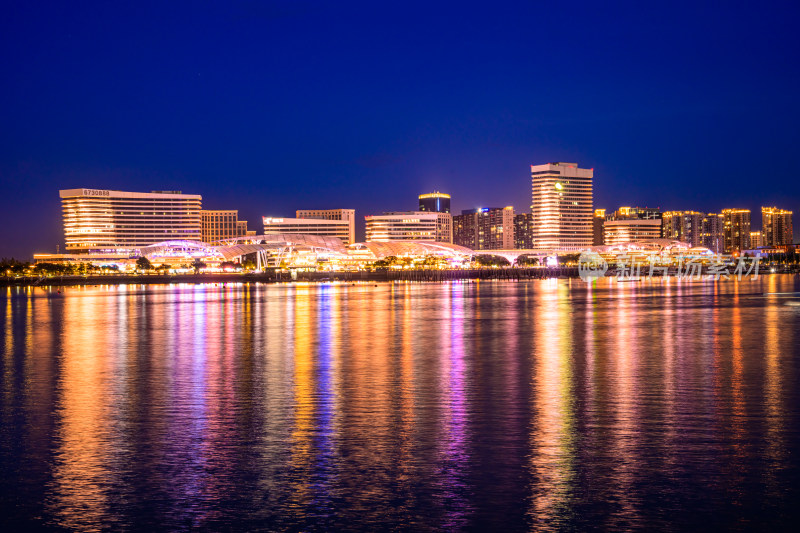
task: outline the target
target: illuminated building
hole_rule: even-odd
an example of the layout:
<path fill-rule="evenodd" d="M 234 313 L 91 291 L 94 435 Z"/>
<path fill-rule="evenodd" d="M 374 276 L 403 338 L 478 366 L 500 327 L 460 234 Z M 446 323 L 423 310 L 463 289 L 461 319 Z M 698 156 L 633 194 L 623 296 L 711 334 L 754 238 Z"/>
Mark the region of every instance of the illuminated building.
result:
<path fill-rule="evenodd" d="M 450 213 L 450 202 L 451 198 L 450 195 L 434 191 L 436 192 L 419 195 L 419 211 L 428 212 L 433 212 Z"/>
<path fill-rule="evenodd" d="M 722 210 L 723 224 L 724 252 L 729 253 L 736 251 L 746 250 L 750 248 L 750 232 L 751 228 L 750 215 L 750 210 L 746 209 L 726 209 Z"/>
<path fill-rule="evenodd" d="M 514 217 L 513 206 L 502 208 L 479 208 L 472 210 L 464 210 L 461 215 L 453 217 L 453 243 L 477 250 L 495 250 L 502 249 L 506 250 L 515 248 L 514 231 Z"/>
<path fill-rule="evenodd" d="M 436 241 L 440 242 L 453 243 L 453 232 L 452 215 L 448 212 L 437 213 L 437 234 Z"/>
<path fill-rule="evenodd" d="M 750 231 L 750 247 L 754 249 L 757 248 L 761 248 L 763 245 L 762 236 L 762 232 L 758 231 Z"/>
<path fill-rule="evenodd" d="M 606 209 L 595 209 L 593 219 L 593 246 L 600 246 L 604 244 L 604 225 L 606 214 Z"/>
<path fill-rule="evenodd" d="M 514 215 L 514 249 L 532 249 L 533 214 L 529 213 L 523 213 Z"/>
<path fill-rule="evenodd" d="M 175 239 L 193 241 L 201 241 L 201 195 L 183 194 L 179 191 L 155 191 L 148 193 L 92 189 L 69 189 L 59 191 L 62 202 L 63 220 L 67 253 L 84 253 L 92 251 L 133 250 L 158 242 Z"/>
<path fill-rule="evenodd" d="M 452 242 L 452 216 L 448 213 L 413 211 L 411 212 L 391 212 L 380 215 L 373 215 L 365 216 L 366 226 L 366 241 L 370 242 L 403 241 L 423 241 Z"/>
<path fill-rule="evenodd" d="M 533 235 L 532 239 L 533 249 L 578 250 L 592 245 L 593 237 L 592 211 L 593 205 L 593 169 L 580 169 L 576 163 L 556 163 L 531 166 L 532 186 L 532 199 L 531 212 L 533 216 Z"/>
<path fill-rule="evenodd" d="M 701 245 L 716 253 L 721 253 L 725 251 L 724 240 L 724 218 L 721 214 L 713 213 L 708 213 L 703 217 L 702 226 Z"/>
<path fill-rule="evenodd" d="M 688 243 L 693 247 L 703 246 L 703 221 L 706 216 L 702 213 L 694 211 L 667 211 L 662 214 L 662 234 L 663 238 L 676 240 Z"/>
<path fill-rule="evenodd" d="M 604 224 L 604 242 L 606 246 L 655 239 L 659 239 L 661 234 L 661 221 L 657 219 L 640 219 L 606 220 Z"/>
<path fill-rule="evenodd" d="M 662 219 L 662 214 L 659 208 L 621 207 L 618 210 L 607 216 L 607 220 L 645 219 Z"/>
<path fill-rule="evenodd" d="M 345 242 L 350 242 L 351 235 L 352 221 L 348 220 L 330 220 L 318 218 L 292 218 L 270 217 L 265 216 L 262 219 L 265 235 L 283 234 L 306 235 L 312 235 L 324 237 L 335 237 Z"/>
<path fill-rule="evenodd" d="M 762 246 L 770 248 L 791 245 L 793 242 L 793 234 L 792 211 L 781 210 L 776 207 L 762 207 L 762 225 L 763 241 Z"/>
<path fill-rule="evenodd" d="M 713 251 L 703 247 L 692 247 L 688 243 L 664 238 L 644 239 L 636 242 L 624 242 L 601 246 L 593 246 L 589 250 L 598 254 L 610 263 L 623 259 L 629 263 L 637 262 L 641 264 L 649 263 L 666 265 L 673 264 L 689 256 L 709 260 L 713 255 Z"/>
<path fill-rule="evenodd" d="M 228 239 L 245 236 L 248 234 L 247 225 L 247 221 L 242 220 L 238 220 L 238 210 L 201 210 L 201 241 L 208 243 L 217 242 Z"/>
<path fill-rule="evenodd" d="M 346 238 L 341 238 L 345 244 L 349 244 L 355 242 L 355 209 L 329 209 L 327 210 L 296 210 L 296 217 L 299 219 L 314 219 L 340 221 L 346 221 L 348 224 L 348 233 Z"/>

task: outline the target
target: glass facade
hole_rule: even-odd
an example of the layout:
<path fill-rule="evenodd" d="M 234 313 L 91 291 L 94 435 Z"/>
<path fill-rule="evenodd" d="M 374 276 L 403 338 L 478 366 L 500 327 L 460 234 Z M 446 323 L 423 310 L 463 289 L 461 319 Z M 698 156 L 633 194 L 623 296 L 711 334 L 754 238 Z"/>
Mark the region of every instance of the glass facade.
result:
<path fill-rule="evenodd" d="M 419 202 L 419 211 L 424 212 L 431 212 L 450 213 L 450 195 L 438 192 L 431 193 L 418 196 Z"/>

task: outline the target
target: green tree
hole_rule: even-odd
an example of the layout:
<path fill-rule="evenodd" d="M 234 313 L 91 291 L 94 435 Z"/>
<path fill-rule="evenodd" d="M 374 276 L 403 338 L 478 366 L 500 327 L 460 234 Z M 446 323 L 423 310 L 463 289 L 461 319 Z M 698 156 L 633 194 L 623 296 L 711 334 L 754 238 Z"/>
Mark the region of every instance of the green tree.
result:
<path fill-rule="evenodd" d="M 195 273 L 199 273 L 199 271 L 207 266 L 207 264 L 198 259 L 196 259 L 192 264 L 192 268 L 194 268 L 195 272 Z"/>
<path fill-rule="evenodd" d="M 72 268 L 68 265 L 53 263 L 41 262 L 43 263 L 37 263 L 34 267 L 34 272 L 40 275 L 63 275 L 72 273 Z"/>
<path fill-rule="evenodd" d="M 570 253 L 566 254 L 559 254 L 557 257 L 559 265 L 564 265 L 572 263 L 577 264 L 578 260 L 579 262 L 580 254 L 578 253 Z"/>
<path fill-rule="evenodd" d="M 148 258 L 142 256 L 136 260 L 136 265 L 137 269 L 144 271 L 150 270 L 153 268 L 152 264 Z"/>
<path fill-rule="evenodd" d="M 475 262 L 482 266 L 509 266 L 510 262 L 506 258 L 502 256 L 481 254 L 481 255 L 474 256 L 474 262 Z"/>
<path fill-rule="evenodd" d="M 526 255 L 520 255 L 517 259 L 517 264 L 521 266 L 535 266 L 539 264 L 539 258 L 534 256 Z"/>
<path fill-rule="evenodd" d="M 20 275 L 25 273 L 31 266 L 29 262 L 22 262 L 12 258 L 3 258 L 0 262 L 0 275 Z"/>

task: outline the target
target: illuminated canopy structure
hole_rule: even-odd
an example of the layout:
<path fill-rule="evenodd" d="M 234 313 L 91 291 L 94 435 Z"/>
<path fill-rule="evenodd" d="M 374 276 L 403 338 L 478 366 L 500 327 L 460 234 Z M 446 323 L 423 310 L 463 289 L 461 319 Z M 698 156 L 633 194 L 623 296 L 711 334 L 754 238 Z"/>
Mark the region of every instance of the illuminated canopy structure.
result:
<path fill-rule="evenodd" d="M 256 254 L 259 269 L 262 264 L 269 264 L 271 257 L 277 265 L 284 259 L 290 257 L 303 257 L 305 263 L 312 263 L 321 257 L 346 256 L 347 250 L 342 240 L 336 237 L 301 234 L 269 234 L 241 237 L 224 241 L 224 245 L 216 247 L 217 251 L 228 261 L 249 254 Z"/>
<path fill-rule="evenodd" d="M 682 254 L 712 252 L 704 247 L 693 247 L 688 243 L 675 240 L 661 238 L 653 239 L 602 246 L 594 246 L 589 249 L 601 254 L 606 253 L 646 252 L 675 255 Z"/>
<path fill-rule="evenodd" d="M 357 243 L 350 246 L 350 250 L 354 252 L 370 251 L 376 260 L 391 256 L 418 256 L 433 255 L 454 258 L 462 258 L 474 255 L 474 251 L 465 247 L 445 242 L 425 241 L 395 241 L 379 242 L 371 241 L 373 242 Z"/>
<path fill-rule="evenodd" d="M 141 247 L 130 254 L 115 256 L 114 260 L 118 262 L 132 262 L 139 256 L 169 264 L 182 264 L 196 260 L 201 260 L 212 265 L 254 255 L 259 269 L 266 265 L 297 268 L 319 268 L 321 264 L 327 264 L 326 268 L 357 268 L 388 257 L 417 258 L 434 257 L 452 261 L 463 262 L 480 255 L 502 256 L 512 264 L 517 263 L 520 256 L 537 257 L 540 264 L 546 259 L 566 252 L 562 250 L 473 250 L 467 247 L 444 242 L 416 240 L 356 243 L 346 246 L 340 238 L 305 234 L 269 234 L 246 236 L 225 240 L 222 245 L 217 246 L 202 242 L 187 240 L 170 240 Z M 692 247 L 689 243 L 668 239 L 652 239 L 604 246 L 587 247 L 582 250 L 593 252 L 607 259 L 616 259 L 622 256 L 634 256 L 644 258 L 656 258 L 660 261 L 670 263 L 682 257 L 712 257 L 713 251 L 702 247 Z M 92 260 L 93 254 L 87 254 L 84 262 Z M 46 260 L 55 261 L 50 255 Z M 102 260 L 110 260 L 103 255 Z"/>
<path fill-rule="evenodd" d="M 271 252 L 283 255 L 292 251 L 304 251 L 316 253 L 339 254 L 345 254 L 347 250 L 341 239 L 334 237 L 303 234 L 269 234 L 243 237 L 227 240 L 223 246 L 216 247 L 219 252 L 228 260 L 249 254 L 256 253 L 263 255 Z"/>
<path fill-rule="evenodd" d="M 658 256 L 664 259 L 674 259 L 681 256 L 710 256 L 715 253 L 704 247 L 693 247 L 688 243 L 669 239 L 659 238 L 654 239 L 603 246 L 594 246 L 588 249 L 606 257 L 625 255 L 652 256 Z"/>
<path fill-rule="evenodd" d="M 141 255 L 149 259 L 158 258 L 221 258 L 218 248 L 199 241 L 175 240 L 171 240 L 153 244 L 139 249 Z"/>

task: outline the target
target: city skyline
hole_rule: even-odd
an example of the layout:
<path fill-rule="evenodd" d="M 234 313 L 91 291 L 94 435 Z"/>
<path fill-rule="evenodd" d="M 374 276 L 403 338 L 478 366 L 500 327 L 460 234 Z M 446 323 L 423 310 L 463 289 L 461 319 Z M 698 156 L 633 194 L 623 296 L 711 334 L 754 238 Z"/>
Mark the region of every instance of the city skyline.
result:
<path fill-rule="evenodd" d="M 243 220 L 251 219 L 256 220 L 271 218 L 278 218 L 293 219 L 295 212 L 306 211 L 311 212 L 316 211 L 339 210 L 322 202 L 311 207 L 302 204 L 302 199 L 288 207 L 267 213 L 263 211 L 255 215 L 241 215 L 244 211 L 238 204 L 247 203 L 240 199 L 234 201 L 234 205 L 222 206 L 219 201 L 210 200 L 210 205 L 203 202 L 203 211 L 237 211 Z M 730 205 L 715 209 L 699 208 L 695 205 L 665 208 L 659 205 L 643 204 L 638 207 L 657 209 L 662 212 L 679 211 L 699 211 L 703 213 L 720 213 L 725 209 L 742 209 L 751 211 L 751 226 L 753 230 L 764 231 L 761 227 L 761 211 L 769 207 L 776 207 L 780 210 L 795 211 L 788 202 L 778 202 L 778 206 L 770 205 L 755 205 L 751 207 L 747 204 L 753 204 L 752 198 L 748 201 L 734 202 Z M 420 196 L 424 196 L 433 193 L 422 191 L 408 191 L 408 193 L 395 203 L 394 207 L 380 211 L 370 211 L 366 212 L 355 209 L 356 213 L 354 230 L 355 238 L 354 242 L 366 240 L 366 229 L 364 217 L 379 215 L 392 212 L 411 212 L 419 210 L 418 200 Z M 460 202 L 458 197 L 451 195 L 447 189 L 437 187 L 434 193 L 446 195 L 453 206 L 452 212 L 456 213 L 484 208 L 489 204 L 472 201 L 473 207 L 461 207 L 468 204 L 464 202 Z M 601 206 L 594 202 L 591 210 L 600 209 L 611 213 L 614 209 L 637 204 L 630 202 L 622 202 Z M 28 259 L 37 251 L 31 248 L 15 255 L 0 249 L 0 257 L 13 257 Z M 514 208 L 514 215 L 531 214 L 531 206 L 519 208 L 514 204 L 523 203 L 520 198 L 513 203 L 507 202 L 503 204 Z M 60 235 L 60 239 L 54 245 L 60 248 L 64 243 L 64 236 L 62 227 L 63 221 L 59 219 L 56 224 L 56 228 Z M 185 192 L 177 183 L 179 191 L 190 195 L 201 196 L 206 203 L 208 196 L 201 191 Z M 139 191 L 134 194 L 144 194 L 175 191 L 161 191 L 163 187 L 145 191 Z M 104 190 L 129 193 L 132 191 L 114 189 L 105 189 L 98 187 L 83 187 L 94 190 Z M 531 177 L 529 170 L 527 180 L 529 190 Z M 558 163 L 552 162 L 537 165 L 553 165 Z M 793 234 L 793 242 L 800 240 Z M 538 164 L 530 163 L 528 169 Z M 597 180 L 593 179 L 595 192 Z M 66 190 L 79 190 L 81 187 Z M 608 197 L 608 193 L 600 196 Z M 262 224 L 257 224 L 253 227 L 258 227 Z"/>
<path fill-rule="evenodd" d="M 435 241 L 453 244 L 477 251 L 496 250 L 526 250 L 558 253 L 587 250 L 592 246 L 615 246 L 664 238 L 715 253 L 740 253 L 757 248 L 779 248 L 793 245 L 793 211 L 762 205 L 762 231 L 754 231 L 750 209 L 724 208 L 721 213 L 703 213 L 695 211 L 662 211 L 657 208 L 621 206 L 609 215 L 606 209 L 591 209 L 593 169 L 580 169 L 577 163 L 557 163 L 531 165 L 532 200 L 531 213 L 515 213 L 513 206 L 469 209 L 454 217 L 450 212 L 450 195 L 440 192 L 419 194 L 419 210 L 364 214 L 365 241 Z M 171 191 L 138 192 L 81 188 L 61 190 L 65 252 L 83 254 L 138 253 L 145 248 L 190 241 L 218 244 L 241 238 L 258 238 L 259 231 L 247 229 L 247 222 L 238 219 L 238 210 L 202 210 L 202 195 Z M 306 235 L 326 238 L 336 237 L 342 246 L 356 243 L 355 209 L 298 209 L 295 218 L 263 216 L 263 235 Z M 49 251 L 33 255 L 36 261 L 58 259 Z M 445 204 L 432 203 L 428 200 L 446 200 Z M 77 261 L 84 262 L 90 258 L 84 256 Z"/>

